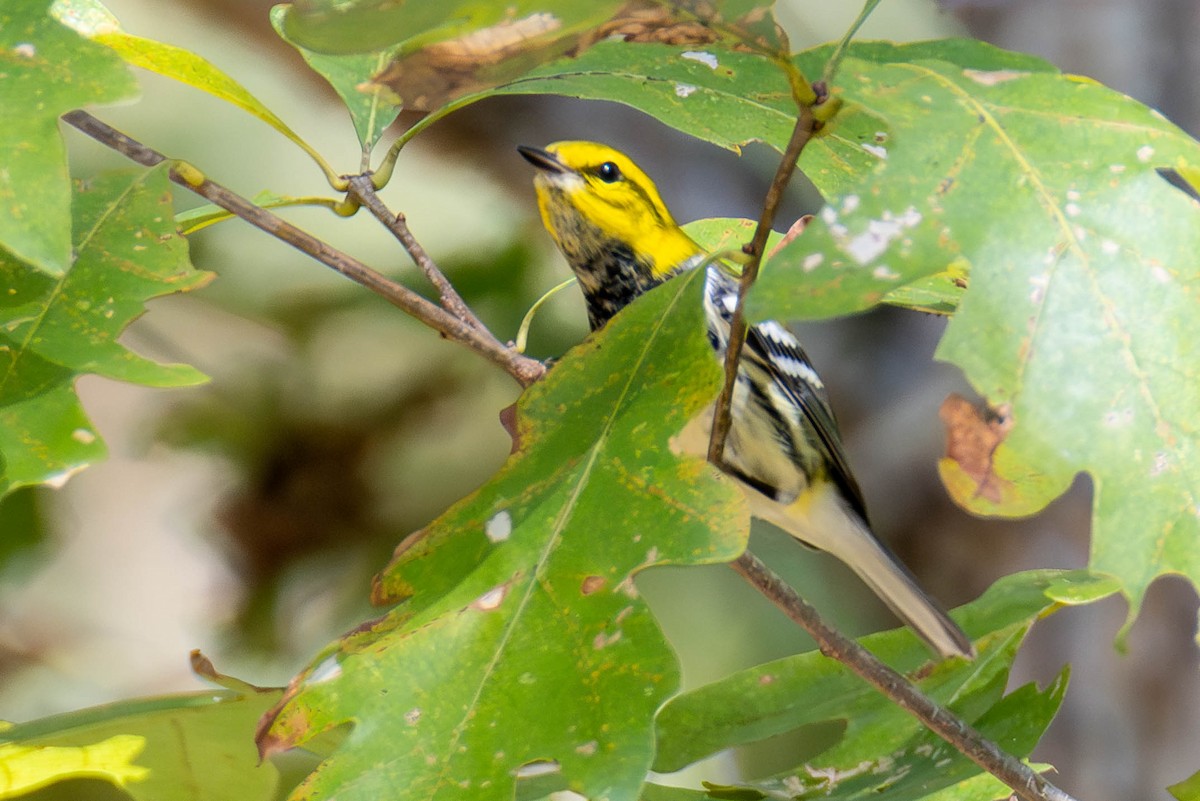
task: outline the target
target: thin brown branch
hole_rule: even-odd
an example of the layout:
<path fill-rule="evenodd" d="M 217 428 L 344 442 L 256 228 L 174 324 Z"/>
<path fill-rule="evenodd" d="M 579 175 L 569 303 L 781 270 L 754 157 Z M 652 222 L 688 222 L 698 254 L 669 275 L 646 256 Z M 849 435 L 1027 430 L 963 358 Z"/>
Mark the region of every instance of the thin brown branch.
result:
<path fill-rule="evenodd" d="M 924 694 L 903 676 L 885 664 L 855 641 L 826 624 L 815 609 L 748 550 L 730 566 L 814 638 L 823 654 L 839 661 L 980 767 L 1010 787 L 1018 798 L 1028 801 L 1075 801 L 1072 797 L 1052 784 L 953 713 Z"/>
<path fill-rule="evenodd" d="M 528 386 L 544 375 L 545 367 L 542 363 L 524 356 L 499 341 L 488 331 L 463 320 L 357 260 L 220 185 L 209 180 L 198 170 L 184 162 L 175 162 L 169 172 L 170 179 L 362 285 L 446 337 L 469 348 L 502 368 L 523 386 Z M 63 116 L 64 121 L 105 145 L 144 166 L 153 166 L 168 160 L 164 155 L 118 131 L 85 111 L 77 110 Z"/>
<path fill-rule="evenodd" d="M 402 213 L 393 213 L 377 195 L 370 173 L 349 177 L 349 193 L 383 224 L 401 244 L 438 293 L 442 307 L 459 319 L 479 330 L 487 329 L 473 312 L 433 260 L 412 234 Z"/>
<path fill-rule="evenodd" d="M 740 278 L 738 296 L 730 326 L 730 336 L 724 363 L 724 383 L 716 403 L 708 451 L 708 460 L 718 466 L 723 464 L 724 445 L 731 425 L 730 410 L 738 363 L 747 332 L 744 311 L 745 297 L 756 279 L 779 203 L 794 171 L 801 152 L 816 130 L 816 122 L 811 105 L 802 104 L 796 122 L 780 163 L 766 196 L 763 209 L 751 242 L 742 249 L 749 257 Z"/>

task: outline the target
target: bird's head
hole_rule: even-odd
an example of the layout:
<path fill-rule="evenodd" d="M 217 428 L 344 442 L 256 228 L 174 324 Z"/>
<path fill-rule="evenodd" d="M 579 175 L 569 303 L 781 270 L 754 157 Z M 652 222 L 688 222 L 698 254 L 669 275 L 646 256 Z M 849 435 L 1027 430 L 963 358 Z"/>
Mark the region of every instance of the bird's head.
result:
<path fill-rule="evenodd" d="M 518 148 L 521 155 L 538 169 L 535 186 L 543 222 L 577 273 L 600 254 L 623 246 L 660 281 L 671 274 L 701 250 L 677 225 L 653 182 L 628 156 L 606 145 L 583 141 L 565 141 L 552 144 L 543 149 L 522 146 Z"/>

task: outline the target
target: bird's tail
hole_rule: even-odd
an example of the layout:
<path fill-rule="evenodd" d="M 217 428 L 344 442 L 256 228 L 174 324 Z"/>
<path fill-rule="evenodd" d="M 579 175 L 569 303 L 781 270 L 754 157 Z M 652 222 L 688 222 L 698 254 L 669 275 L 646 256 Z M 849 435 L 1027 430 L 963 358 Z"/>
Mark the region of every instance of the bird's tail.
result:
<path fill-rule="evenodd" d="M 784 505 L 750 488 L 746 488 L 754 516 L 770 521 L 807 545 L 829 552 L 853 569 L 882 601 L 941 657 L 955 656 L 974 657 L 975 651 L 969 638 L 938 604 L 923 592 L 910 572 L 875 536 L 865 521 L 849 508 L 831 484 L 822 484 L 808 488 L 792 505 Z"/>

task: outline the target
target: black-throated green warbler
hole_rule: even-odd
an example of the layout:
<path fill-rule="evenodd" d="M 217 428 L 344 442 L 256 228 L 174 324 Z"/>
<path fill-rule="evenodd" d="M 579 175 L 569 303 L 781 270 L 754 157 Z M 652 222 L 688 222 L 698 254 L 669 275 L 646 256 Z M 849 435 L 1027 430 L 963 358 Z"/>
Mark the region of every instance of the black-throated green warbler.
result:
<path fill-rule="evenodd" d="M 974 654 L 970 641 L 945 612 L 918 587 L 910 572 L 875 538 L 868 523 L 862 493 L 850 469 L 824 386 L 795 337 L 779 323 L 769 321 L 750 327 L 741 358 L 731 407 L 732 425 L 726 442 L 723 468 L 739 482 L 755 516 L 773 523 L 805 544 L 828 551 L 849 565 L 894 611 L 941 656 Z M 651 179 L 626 156 L 608 146 L 590 142 L 559 142 L 542 149 L 519 147 L 519 152 L 538 169 L 535 184 L 542 219 L 569 263 L 583 291 L 592 329 L 598 329 L 640 294 L 705 261 L 707 254 L 676 224 Z M 724 359 L 739 280 L 716 262 L 707 267 L 705 301 L 709 340 L 719 358 Z M 703 453 L 703 443 L 695 442 L 693 448 Z"/>

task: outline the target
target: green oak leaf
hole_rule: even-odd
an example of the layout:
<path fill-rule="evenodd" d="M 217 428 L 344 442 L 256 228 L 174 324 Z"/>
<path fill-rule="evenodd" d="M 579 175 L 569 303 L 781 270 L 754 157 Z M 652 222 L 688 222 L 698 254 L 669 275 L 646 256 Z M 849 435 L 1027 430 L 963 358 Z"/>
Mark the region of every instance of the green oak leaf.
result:
<path fill-rule="evenodd" d="M 597 26 L 607 21 L 622 4 L 616 0 L 585 2 L 578 0 L 523 0 L 502 4 L 483 4 L 470 0 L 302 0 L 277 7 L 272 19 L 281 37 L 301 50 L 312 67 L 332 82 L 344 99 L 350 91 L 373 94 L 373 102 L 426 111 L 463 94 L 500 83 L 574 47 L 584 47 Z"/>
<path fill-rule="evenodd" d="M 408 799 L 511 799 L 519 769 L 536 762 L 552 764 L 568 787 L 592 798 L 631 798 L 638 792 L 652 758 L 654 711 L 679 686 L 678 664 L 632 581 L 637 572 L 653 565 L 728 562 L 744 549 L 748 518 L 738 491 L 701 459 L 674 455 L 669 439 L 713 399 L 720 373 L 704 333 L 701 272 L 693 272 L 649 293 L 562 360 L 520 399 L 516 427 L 517 452 L 490 482 L 404 542 L 376 585 L 376 601 L 406 603 L 329 646 L 294 682 L 279 708 L 265 718 L 259 745 L 266 754 L 302 743 L 315 734 L 351 720 L 355 724 L 344 745 L 301 786 L 294 798 L 374 799 L 383 794 Z"/>
<path fill-rule="evenodd" d="M 134 353 L 118 342 L 118 336 L 143 310 L 146 299 L 196 288 L 208 282 L 210 275 L 191 268 L 185 241 L 175 230 L 170 189 L 165 165 L 146 171 L 111 174 L 75 183 L 74 221 L 75 260 L 61 277 L 51 276 L 0 252 L 0 283 L 7 288 L 0 300 L 0 492 L 31 484 L 60 481 L 105 454 L 103 443 L 83 412 L 72 384 L 82 374 L 94 374 L 151 386 L 179 386 L 200 383 L 205 377 L 191 366 L 158 364 Z"/>
<path fill-rule="evenodd" d="M 699 46 L 601 41 L 577 57 L 557 59 L 501 85 L 463 97 L 417 124 L 406 136 L 413 136 L 449 111 L 494 95 L 549 94 L 621 103 L 647 113 L 663 123 L 702 140 L 736 151 L 753 142 L 762 142 L 782 152 L 791 134 L 797 110 L 786 74 L 773 60 L 720 41 Z M 886 122 L 863 105 L 848 101 L 807 146 L 799 163 L 806 176 L 826 195 L 833 195 L 864 180 L 881 164 L 877 141 L 889 134 Z M 1043 60 L 965 39 L 902 45 L 869 42 L 852 44 L 848 52 L 876 58 L 940 58 L 977 69 L 998 70 L 1052 71 L 1054 67 Z M 833 47 L 825 45 L 796 54 L 794 63 L 810 81 L 819 77 Z"/>
<path fill-rule="evenodd" d="M 608 33 L 633 36 L 633 31 L 618 24 L 623 20 L 634 25 L 644 37 L 657 26 L 658 37 L 679 42 L 722 35 L 763 51 L 787 52 L 786 38 L 770 12 L 774 0 L 678 0 L 655 9 L 633 9 L 623 17 L 613 15 L 628 4 L 614 0 L 517 0 L 503 4 L 482 4 L 472 0 L 299 0 L 282 6 L 281 32 L 289 41 L 313 51 L 332 54 L 361 54 L 396 48 L 407 53 L 426 46 L 457 40 L 464 55 L 473 55 L 489 62 L 513 57 L 519 51 L 536 48 L 539 39 L 566 39 L 583 50 L 590 38 L 601 38 Z M 597 30 L 598 24 L 615 22 L 611 29 Z M 464 65 L 448 62 L 441 65 L 451 70 Z"/>
<path fill-rule="evenodd" d="M 957 801 L 967 796 L 958 789 L 966 783 L 971 792 L 983 794 L 976 781 L 990 786 L 990 798 L 1008 798 L 1009 789 L 929 730 L 917 727 L 911 737 L 880 756 L 880 747 L 895 740 L 895 730 L 886 728 L 885 716 L 905 714 L 894 707 L 872 721 L 875 725 L 796 769 L 753 784 L 776 793 L 800 786 L 811 797 L 841 801 L 908 801 L 931 798 Z M 1028 683 L 1001 697 L 1016 645 L 1011 652 L 993 653 L 992 658 L 1007 661 L 1005 666 L 987 686 L 968 687 L 954 697 L 951 708 L 965 716 L 981 734 L 1000 745 L 1006 752 L 1021 756 L 1030 753 L 1060 708 L 1067 687 L 1068 669 L 1064 668 L 1043 690 Z M 963 712 L 973 707 L 982 711 Z"/>
<path fill-rule="evenodd" d="M 1200 273 L 1194 256 L 1200 246 L 1200 203 L 1162 178 L 1161 167 L 1200 166 L 1200 145 L 1151 109 L 1091 81 L 1044 70 L 978 69 L 940 60 L 872 61 L 853 48 L 843 67 L 842 95 L 887 122 L 886 161 L 864 183 L 832 198 L 803 236 L 773 258 L 749 302 L 752 317 L 819 317 L 856 311 L 880 300 L 889 289 L 961 262 L 969 265 L 969 284 L 936 355 L 955 364 L 1004 419 L 992 450 L 941 463 L 944 480 L 958 502 L 979 514 L 1018 515 L 1034 513 L 1067 488 L 1079 472 L 1088 472 L 1096 484 L 1091 569 L 1120 578 L 1135 617 L 1146 587 L 1158 574 L 1178 573 L 1200 583 L 1200 410 L 1195 389 L 1200 378 L 1200 321 L 1194 313 Z M 890 59 L 906 53 L 895 47 L 882 53 Z"/>
<path fill-rule="evenodd" d="M 122 62 L 105 48 L 88 42 L 48 16 L 49 0 L 7 0 L 0 9 L 0 108 L 6 108 L 4 124 L 0 126 L 0 245 L 13 256 L 50 275 L 59 276 L 68 268 L 71 252 L 71 193 L 65 149 L 56 121 L 64 113 L 92 103 L 110 103 L 134 97 L 138 91 L 132 76 Z"/>
<path fill-rule="evenodd" d="M 771 60 L 718 43 L 691 46 L 601 41 L 576 58 L 558 59 L 497 87 L 462 98 L 454 108 L 494 95 L 525 95 L 552 94 L 584 99 L 613 101 L 636 108 L 677 129 L 701 139 L 735 151 L 752 142 L 760 141 L 784 148 L 794 124 L 796 109 L 785 72 Z M 809 147 L 813 153 L 826 154 L 835 171 L 868 172 L 878 160 L 860 148 L 857 141 L 879 129 L 880 124 L 849 108 Z M 423 120 L 411 134 L 432 123 Z"/>

